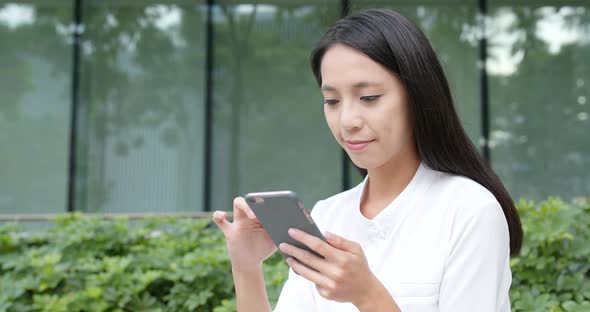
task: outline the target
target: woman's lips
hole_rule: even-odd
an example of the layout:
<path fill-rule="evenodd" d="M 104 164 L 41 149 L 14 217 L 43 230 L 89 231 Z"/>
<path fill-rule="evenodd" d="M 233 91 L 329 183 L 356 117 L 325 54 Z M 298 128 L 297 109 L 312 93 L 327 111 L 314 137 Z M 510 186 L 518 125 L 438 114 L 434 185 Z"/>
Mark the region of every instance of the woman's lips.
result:
<path fill-rule="evenodd" d="M 368 145 L 370 143 L 374 141 L 375 140 L 371 140 L 367 141 L 345 141 L 345 142 L 347 149 L 351 150 L 352 151 L 359 151 L 365 149 Z"/>

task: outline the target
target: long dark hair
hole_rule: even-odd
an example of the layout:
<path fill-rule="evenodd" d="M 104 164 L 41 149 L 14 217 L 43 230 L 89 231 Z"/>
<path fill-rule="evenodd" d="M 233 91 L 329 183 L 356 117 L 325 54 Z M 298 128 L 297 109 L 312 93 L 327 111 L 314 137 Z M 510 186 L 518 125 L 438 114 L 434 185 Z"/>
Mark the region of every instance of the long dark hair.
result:
<path fill-rule="evenodd" d="M 461 124 L 455 109 L 448 82 L 438 59 L 427 38 L 417 26 L 401 15 L 391 10 L 379 9 L 371 9 L 350 16 L 338 21 L 326 32 L 312 52 L 310 61 L 313 72 L 320 86 L 322 82 L 320 69 L 323 56 L 332 45 L 339 43 L 349 46 L 365 54 L 397 75 L 404 85 L 408 95 L 410 116 L 413 120 L 413 130 L 419 155 L 425 165 L 434 170 L 465 176 L 477 182 L 489 190 L 501 204 L 509 229 L 511 255 L 516 256 L 520 251 L 523 239 L 523 232 L 520 219 L 511 197 L 498 177 L 491 169 L 488 163 L 478 152 L 474 144 L 470 141 Z M 363 177 L 367 175 L 367 170 L 357 167 Z"/>

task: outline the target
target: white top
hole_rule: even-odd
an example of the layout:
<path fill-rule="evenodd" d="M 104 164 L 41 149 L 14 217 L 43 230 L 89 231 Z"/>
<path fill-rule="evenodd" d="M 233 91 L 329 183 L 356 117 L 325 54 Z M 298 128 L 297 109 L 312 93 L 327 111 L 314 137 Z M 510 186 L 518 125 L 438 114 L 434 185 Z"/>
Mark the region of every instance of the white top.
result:
<path fill-rule="evenodd" d="M 360 213 L 360 201 L 367 179 L 352 189 L 318 202 L 312 211 L 311 215 L 321 231 L 328 231 L 361 244 L 371 270 L 387 289 L 403 312 L 433 312 L 510 311 L 509 290 L 511 283 L 511 273 L 509 265 L 509 235 L 507 223 L 500 205 L 493 195 L 484 187 L 468 178 L 435 171 L 421 164 L 415 175 L 402 193 L 381 212 L 370 221 Z M 313 283 L 296 274 L 290 268 L 288 279 L 283 288 L 274 311 L 279 312 L 337 312 L 359 311 L 350 303 L 341 303 L 328 300 L 320 296 Z"/>

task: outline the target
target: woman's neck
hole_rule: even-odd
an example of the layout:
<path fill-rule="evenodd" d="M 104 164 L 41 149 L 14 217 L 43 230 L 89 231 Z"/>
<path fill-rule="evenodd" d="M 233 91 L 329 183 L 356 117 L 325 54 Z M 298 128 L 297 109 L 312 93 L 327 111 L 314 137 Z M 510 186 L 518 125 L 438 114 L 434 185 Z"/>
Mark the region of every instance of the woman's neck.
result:
<path fill-rule="evenodd" d="M 405 189 L 415 175 L 420 165 L 421 161 L 416 153 L 407 153 L 399 157 L 395 157 L 383 165 L 379 167 L 368 170 L 368 179 L 361 202 L 361 212 L 367 218 L 371 219 L 384 209 L 390 203 Z"/>

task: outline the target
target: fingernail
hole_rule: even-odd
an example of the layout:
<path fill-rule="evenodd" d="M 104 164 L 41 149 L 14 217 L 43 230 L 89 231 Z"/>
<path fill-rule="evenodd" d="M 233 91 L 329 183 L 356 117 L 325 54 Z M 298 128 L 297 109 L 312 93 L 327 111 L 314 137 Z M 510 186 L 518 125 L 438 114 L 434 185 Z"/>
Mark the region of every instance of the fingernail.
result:
<path fill-rule="evenodd" d="M 291 235 L 295 235 L 297 232 L 297 230 L 293 228 L 290 228 L 288 231 L 289 234 Z"/>
<path fill-rule="evenodd" d="M 331 232 L 327 231 L 324 233 L 324 237 L 329 240 L 333 239 L 334 237 L 334 236 Z"/>

